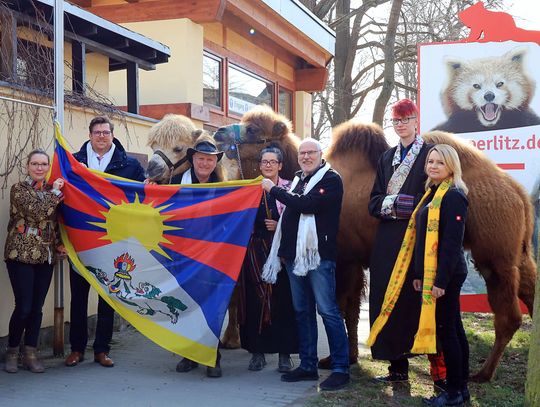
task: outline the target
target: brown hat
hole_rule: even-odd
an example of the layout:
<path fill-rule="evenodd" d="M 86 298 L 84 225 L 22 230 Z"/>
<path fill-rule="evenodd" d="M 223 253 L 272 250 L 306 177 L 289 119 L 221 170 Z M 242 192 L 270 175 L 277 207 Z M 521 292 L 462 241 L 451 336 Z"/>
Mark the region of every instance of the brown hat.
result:
<path fill-rule="evenodd" d="M 201 141 L 196 144 L 193 148 L 188 148 L 186 155 L 187 155 L 189 161 L 192 162 L 192 157 L 194 153 L 198 152 L 203 154 L 216 155 L 219 162 L 223 156 L 223 152 L 218 150 L 217 146 L 212 142 L 208 140 L 204 140 L 206 141 Z"/>

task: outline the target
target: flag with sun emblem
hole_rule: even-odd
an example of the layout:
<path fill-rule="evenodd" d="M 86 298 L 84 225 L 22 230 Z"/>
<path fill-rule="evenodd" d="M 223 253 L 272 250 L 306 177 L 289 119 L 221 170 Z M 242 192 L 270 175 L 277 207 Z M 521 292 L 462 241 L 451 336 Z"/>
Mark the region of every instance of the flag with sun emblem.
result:
<path fill-rule="evenodd" d="M 68 252 L 70 261 L 77 270 L 118 313 L 142 333 L 164 348 L 208 366 L 215 366 L 217 345 L 228 304 L 240 270 L 261 196 L 260 179 L 199 185 L 150 185 L 87 169 L 69 153 L 57 126 L 56 131 L 56 146 L 51 175 L 52 179 L 60 176 L 66 180 L 60 223 L 62 238 Z"/>

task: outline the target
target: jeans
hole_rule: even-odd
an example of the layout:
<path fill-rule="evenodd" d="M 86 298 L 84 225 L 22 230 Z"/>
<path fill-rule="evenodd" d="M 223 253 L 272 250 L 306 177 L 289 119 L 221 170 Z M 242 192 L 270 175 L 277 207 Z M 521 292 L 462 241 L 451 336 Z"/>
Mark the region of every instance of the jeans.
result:
<path fill-rule="evenodd" d="M 69 335 L 72 352 L 77 352 L 84 353 L 87 345 L 88 337 L 88 329 L 87 325 L 88 315 L 88 299 L 90 284 L 71 267 L 70 268 L 71 305 L 70 318 L 70 333 Z M 106 301 L 99 297 L 98 303 L 97 322 L 95 338 L 93 348 L 95 354 L 103 352 L 108 353 L 110 350 L 110 342 L 112 337 L 114 318 L 114 310 L 108 305 Z"/>
<path fill-rule="evenodd" d="M 42 309 L 51 281 L 53 273 L 53 266 L 47 263 L 39 264 L 29 264 L 16 261 L 7 261 L 6 263 L 11 284 L 13 289 L 15 300 L 15 307 L 9 323 L 9 337 L 8 341 L 9 347 L 18 347 L 24 331 L 24 344 L 27 346 L 36 347 L 42 320 Z"/>
<path fill-rule="evenodd" d="M 318 341 L 316 310 L 322 318 L 329 343 L 331 362 L 331 368 L 333 372 L 348 373 L 349 369 L 349 354 L 348 341 L 344 323 L 337 304 L 335 289 L 335 261 L 322 260 L 318 269 L 310 270 L 305 277 L 296 276 L 293 272 L 293 261 L 287 260 L 285 264 L 290 281 L 293 303 L 297 322 L 299 343 L 300 368 L 310 372 L 317 372 L 317 339 Z"/>
<path fill-rule="evenodd" d="M 443 296 L 437 299 L 436 313 L 437 335 L 441 342 L 444 354 L 444 358 L 447 371 L 446 376 L 448 392 L 453 395 L 460 391 L 468 382 L 469 372 L 469 347 L 461 319 L 460 306 L 459 300 L 461 288 L 466 277 L 466 274 L 459 274 L 451 278 Z"/>

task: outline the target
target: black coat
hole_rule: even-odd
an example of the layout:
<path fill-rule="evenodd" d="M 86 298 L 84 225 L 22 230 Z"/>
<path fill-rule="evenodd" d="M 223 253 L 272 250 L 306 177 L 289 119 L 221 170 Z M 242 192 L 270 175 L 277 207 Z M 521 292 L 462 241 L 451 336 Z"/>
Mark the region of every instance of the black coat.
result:
<path fill-rule="evenodd" d="M 132 180 L 139 181 L 144 181 L 145 179 L 144 170 L 139 162 L 135 159 L 128 156 L 124 148 L 118 139 L 114 138 L 113 141 L 116 147 L 111 160 L 105 171 L 106 173 Z M 73 154 L 76 160 L 88 166 L 87 145 L 90 141 L 86 141 L 79 151 Z"/>
<path fill-rule="evenodd" d="M 434 285 L 445 290 L 452 277 L 462 274 L 467 274 L 467 267 L 464 255 L 463 246 L 463 240 L 467 213 L 468 201 L 464 193 L 459 189 L 452 187 L 445 194 L 441 203 L 439 222 L 439 233 L 436 278 Z M 424 260 L 426 233 L 428 213 L 428 205 L 431 201 L 437 188 L 433 186 L 431 196 L 427 198 L 426 203 L 417 213 L 415 252 L 415 272 L 414 274 L 416 279 L 423 279 L 424 267 Z"/>
<path fill-rule="evenodd" d="M 337 235 L 343 195 L 343 185 L 340 175 L 331 168 L 322 178 L 307 194 L 303 196 L 303 191 L 313 174 L 298 182 L 294 190 L 289 192 L 275 185 L 269 193 L 276 199 L 283 203 L 286 207 L 282 215 L 281 231 L 282 235 L 278 256 L 288 260 L 294 260 L 296 256 L 296 244 L 299 220 L 301 214 L 314 214 L 315 218 L 318 238 L 318 248 L 321 259 L 335 261 L 337 256 Z M 300 176 L 301 172 L 297 172 L 296 176 Z"/>
<path fill-rule="evenodd" d="M 394 147 L 383 154 L 378 163 L 377 174 L 372 191 L 368 209 L 371 215 L 381 219 L 376 235 L 370 263 L 370 279 L 369 302 L 370 324 L 372 325 L 380 312 L 389 280 L 405 234 L 409 219 L 382 219 L 381 214 L 381 206 L 386 194 L 387 186 L 394 171 L 392 164 L 393 157 L 397 147 Z M 395 307 L 384 328 L 379 334 L 375 343 L 371 349 L 374 358 L 385 360 L 394 360 L 406 354 L 410 351 L 417 328 L 420 309 L 420 293 L 415 291 L 412 284 L 413 277 L 412 264 Z M 424 144 L 408 176 L 399 193 L 414 196 L 415 205 L 419 202 L 425 191 L 425 182 L 427 178 L 424 169 L 426 158 L 431 145 Z"/>

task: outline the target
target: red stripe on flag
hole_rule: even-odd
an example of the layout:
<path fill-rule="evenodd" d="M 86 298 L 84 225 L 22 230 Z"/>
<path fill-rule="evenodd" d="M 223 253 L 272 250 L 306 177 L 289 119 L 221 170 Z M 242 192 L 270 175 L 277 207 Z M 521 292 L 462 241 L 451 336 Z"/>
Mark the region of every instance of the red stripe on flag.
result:
<path fill-rule="evenodd" d="M 524 170 L 525 168 L 525 163 L 500 163 L 496 165 L 498 166 L 498 167 L 504 170 Z"/>
<path fill-rule="evenodd" d="M 142 203 L 146 204 L 150 204 L 154 207 L 158 207 L 169 200 L 179 191 L 179 187 L 172 185 L 159 185 L 147 184 L 144 186 L 145 194 L 145 198 Z"/>
<path fill-rule="evenodd" d="M 64 225 L 69 237 L 69 239 L 75 249 L 76 252 L 80 252 L 105 246 L 112 242 L 109 240 L 100 240 L 101 237 L 105 236 L 106 232 L 105 230 L 101 232 L 99 231 L 95 231 L 83 230 L 69 227 Z"/>
<path fill-rule="evenodd" d="M 77 188 L 70 184 L 66 183 L 63 189 L 64 195 L 64 203 L 68 206 L 80 212 L 82 212 L 98 218 L 105 219 L 101 212 L 108 212 L 110 208 L 108 206 L 104 206 L 87 195 L 80 192 Z"/>
<path fill-rule="evenodd" d="M 166 235 L 165 238 L 171 242 L 170 244 L 164 243 L 162 245 L 168 247 L 178 253 L 215 269 L 227 275 L 232 279 L 236 281 L 240 271 L 240 267 L 245 256 L 246 248 L 241 246 L 220 242 L 211 242 L 170 235 Z"/>
<path fill-rule="evenodd" d="M 493 312 L 489 304 L 487 294 L 462 294 L 460 297 L 460 304 L 462 312 L 472 312 L 491 313 Z M 527 314 L 528 312 L 527 308 L 524 303 L 520 301 L 520 309 L 523 314 Z"/>

